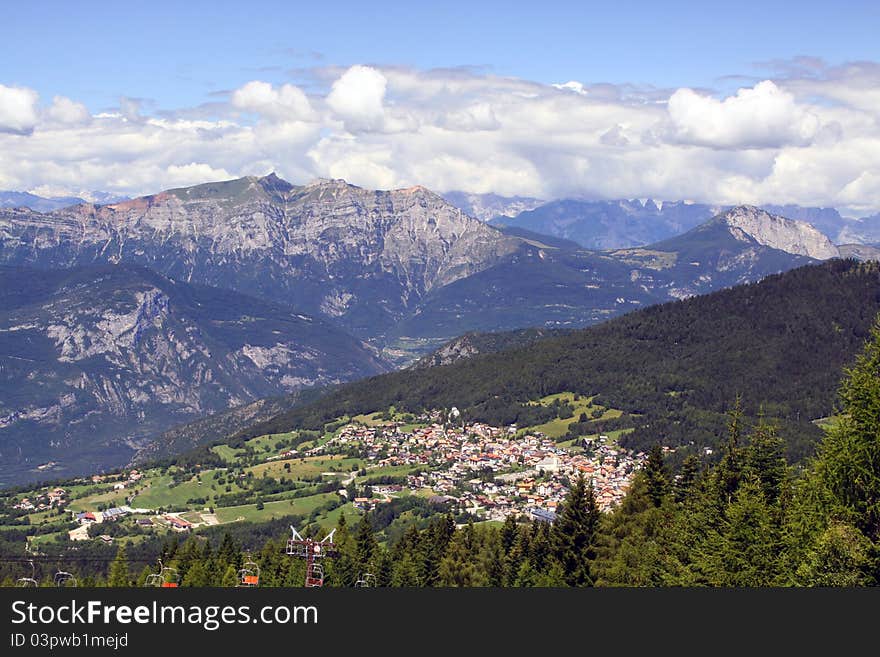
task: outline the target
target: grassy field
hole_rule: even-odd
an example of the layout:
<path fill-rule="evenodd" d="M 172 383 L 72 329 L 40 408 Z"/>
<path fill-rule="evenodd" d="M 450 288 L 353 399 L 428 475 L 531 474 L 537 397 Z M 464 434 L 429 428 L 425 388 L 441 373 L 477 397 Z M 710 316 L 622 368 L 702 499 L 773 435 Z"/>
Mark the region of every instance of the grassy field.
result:
<path fill-rule="evenodd" d="M 106 492 L 98 493 L 77 499 L 72 501 L 68 507 L 70 510 L 79 512 L 86 511 L 97 511 L 99 504 L 105 508 L 121 506 L 127 504 L 127 496 L 131 494 L 132 490 L 111 490 Z"/>
<path fill-rule="evenodd" d="M 592 403 L 593 397 L 580 396 L 577 400 L 574 393 L 564 392 L 546 396 L 530 404 L 548 406 L 557 401 L 570 403 L 574 408 L 574 414 L 569 418 L 562 419 L 555 418 L 545 423 L 523 429 L 518 433 L 523 433 L 527 431 L 540 432 L 551 438 L 560 438 L 568 432 L 569 426 L 577 420 L 582 413 L 587 413 L 588 417 L 595 408 Z"/>
<path fill-rule="evenodd" d="M 221 486 L 215 491 L 211 490 L 213 470 L 202 474 L 202 481 L 200 485 L 196 478 L 175 486 L 171 487 L 172 478 L 167 475 L 161 476 L 151 480 L 151 486 L 135 497 L 133 505 L 137 507 L 156 509 L 160 507 L 185 506 L 190 498 L 212 497 L 212 493 L 218 493 L 223 492 Z M 235 485 L 233 491 L 240 490 Z"/>
<path fill-rule="evenodd" d="M 621 410 L 603 407 L 592 403 L 594 398 L 581 396 L 575 400 L 575 394 L 570 392 L 563 392 L 546 396 L 537 401 L 530 402 L 530 404 L 548 406 L 556 401 L 567 402 L 573 406 L 574 412 L 571 417 L 563 419 L 555 418 L 545 423 L 521 429 L 517 434 L 521 435 L 527 432 L 540 432 L 551 438 L 558 439 L 567 433 L 571 424 L 577 422 L 581 414 L 585 413 L 590 420 L 601 420 L 616 419 L 624 414 Z M 591 414 L 597 409 L 602 409 L 602 415 L 594 419 Z"/>
<path fill-rule="evenodd" d="M 348 473 L 362 464 L 362 459 L 347 458 L 342 455 L 324 455 L 320 456 L 271 461 L 250 467 L 245 471 L 253 473 L 254 477 L 262 477 L 265 472 L 267 476 L 278 478 L 282 476 L 297 479 L 319 475 L 324 472 L 332 472 Z M 290 472 L 284 469 L 285 464 L 290 464 Z"/>
<path fill-rule="evenodd" d="M 239 455 L 244 451 L 235 449 L 227 445 L 218 445 L 211 448 L 213 452 L 226 462 L 231 463 L 235 461 L 238 455 Z"/>
<path fill-rule="evenodd" d="M 263 509 L 257 509 L 255 504 L 218 508 L 214 510 L 220 523 L 232 522 L 241 519 L 254 522 L 266 521 L 287 515 L 306 515 L 318 507 L 330 500 L 337 498 L 337 493 L 326 493 L 307 497 L 265 503 Z"/>
<path fill-rule="evenodd" d="M 339 521 L 340 516 L 344 513 L 347 526 L 352 527 L 359 523 L 362 514 L 351 504 L 345 504 L 318 517 L 317 522 L 324 530 L 329 531 L 336 527 Z"/>
<path fill-rule="evenodd" d="M 371 427 L 380 426 L 388 423 L 390 421 L 380 418 L 384 414 L 381 412 L 373 412 L 375 413 L 356 415 L 351 418 L 352 422 L 356 422 Z"/>
<path fill-rule="evenodd" d="M 384 466 L 372 469 L 368 468 L 366 477 L 365 475 L 357 478 L 358 483 L 371 478 L 386 476 L 399 476 L 409 474 L 422 469 L 422 466 L 412 465 L 400 465 L 396 466 Z"/>

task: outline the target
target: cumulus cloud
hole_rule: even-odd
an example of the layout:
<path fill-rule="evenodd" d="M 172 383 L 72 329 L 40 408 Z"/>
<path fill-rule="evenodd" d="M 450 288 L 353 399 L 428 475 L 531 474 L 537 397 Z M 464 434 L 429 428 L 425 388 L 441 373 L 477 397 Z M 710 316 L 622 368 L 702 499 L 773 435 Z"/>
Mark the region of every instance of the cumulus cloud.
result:
<path fill-rule="evenodd" d="M 47 112 L 48 117 L 53 121 L 64 124 L 73 125 L 83 124 L 87 123 L 91 120 L 91 116 L 87 108 L 81 103 L 76 102 L 64 96 L 55 96 L 52 103 Z"/>
<path fill-rule="evenodd" d="M 724 97 L 705 90 L 644 88 L 631 85 L 572 83 L 553 85 L 462 69 L 422 71 L 399 67 L 313 68 L 308 96 L 299 86 L 253 80 L 209 105 L 151 113 L 136 100 L 122 99 L 119 111 L 91 116 L 77 100 L 58 97 L 41 107 L 35 91 L 0 86 L 0 189 L 102 189 L 131 196 L 209 180 L 274 172 L 297 184 L 319 177 L 344 178 L 363 187 L 383 189 L 421 184 L 440 192 L 454 189 L 549 198 L 562 197 L 688 199 L 718 203 L 792 203 L 853 208 L 867 215 L 880 209 L 876 153 L 880 152 L 880 104 L 863 99 L 880 87 L 880 66 L 863 64 L 823 68 L 795 67 L 791 76 L 756 82 Z"/>
<path fill-rule="evenodd" d="M 371 67 L 358 65 L 350 67 L 334 84 L 325 102 L 333 112 L 345 122 L 346 129 L 352 132 L 378 130 L 382 128 L 384 116 L 384 108 L 383 104 L 386 92 L 387 80 L 381 72 Z"/>
<path fill-rule="evenodd" d="M 740 89 L 736 95 L 722 100 L 698 93 L 688 88 L 679 89 L 669 98 L 668 107 L 673 137 L 683 143 L 720 148 L 769 148 L 780 147 L 788 144 L 805 145 L 815 136 L 821 125 L 816 114 L 797 104 L 793 95 L 781 89 L 770 80 L 765 80 L 750 88 Z"/>
<path fill-rule="evenodd" d="M 289 84 L 282 85 L 277 89 L 268 83 L 260 81 L 252 81 L 232 93 L 232 105 L 239 109 L 260 114 L 270 118 L 282 120 L 310 120 L 314 118 L 314 113 L 306 94 L 296 86 Z"/>
<path fill-rule="evenodd" d="M 16 87 L 10 87 L 0 84 L 0 132 L 19 134 L 28 134 L 33 130 L 38 120 L 37 104 L 39 95 L 31 89 Z"/>

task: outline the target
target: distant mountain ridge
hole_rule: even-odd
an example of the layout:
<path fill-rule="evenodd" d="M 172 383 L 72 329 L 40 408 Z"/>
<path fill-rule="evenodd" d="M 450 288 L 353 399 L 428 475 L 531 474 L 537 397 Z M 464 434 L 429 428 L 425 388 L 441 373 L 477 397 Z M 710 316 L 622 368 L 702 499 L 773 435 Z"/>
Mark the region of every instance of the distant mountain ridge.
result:
<path fill-rule="evenodd" d="M 520 242 L 466 215 L 423 187 L 385 192 L 365 190 L 336 179 L 296 187 L 272 175 L 181 188 L 109 206 L 80 205 L 44 215 L 21 209 L 0 211 L 0 262 L 41 267 L 73 266 L 100 261 L 146 265 L 172 278 L 223 287 L 287 303 L 309 313 L 324 313 L 361 336 L 373 337 L 402 316 L 429 291 L 486 268 L 517 249 Z"/>
<path fill-rule="evenodd" d="M 612 249 L 638 247 L 673 237 L 693 228 L 731 207 L 726 206 L 678 201 L 665 202 L 648 199 L 644 201 L 630 199 L 607 201 L 593 201 L 574 199 L 561 199 L 544 204 L 510 217 L 495 217 L 490 220 L 491 225 L 513 227 L 574 241 L 588 249 Z M 836 209 L 767 204 L 760 207 L 771 214 L 807 223 L 826 235 L 835 244 L 859 243 L 866 244 L 880 241 L 880 215 L 855 219 L 842 217 Z"/>
<path fill-rule="evenodd" d="M 387 191 L 362 189 L 340 180 L 320 180 L 296 186 L 271 174 L 181 188 L 106 206 L 83 204 L 44 214 L 21 208 L 0 210 L 0 263 L 51 269 L 105 263 L 127 263 L 149 267 L 173 279 L 224 288 L 289 305 L 308 315 L 319 315 L 378 348 L 397 364 L 406 364 L 448 340 L 469 331 L 501 331 L 532 327 L 575 329 L 638 307 L 701 293 L 747 281 L 804 264 L 809 255 L 825 257 L 827 250 L 802 250 L 803 243 L 819 244 L 817 239 L 791 235 L 805 229 L 763 215 L 747 229 L 759 239 L 736 240 L 728 230 L 706 231 L 678 242 L 588 252 L 570 240 L 543 236 L 516 225 L 500 230 L 474 218 L 423 187 Z M 709 207 L 636 201 L 613 205 L 635 225 L 643 225 L 638 212 L 649 212 L 669 230 L 708 223 Z M 770 240 L 772 230 L 785 238 Z M 616 227 L 628 231 L 626 221 Z"/>
<path fill-rule="evenodd" d="M 269 396 L 346 381 L 386 371 L 390 368 L 374 351 L 326 321 L 294 313 L 288 308 L 229 291 L 172 281 L 146 269 L 128 265 L 102 265 L 59 271 L 48 271 L 0 266 L 0 484 L 35 477 L 34 468 L 42 462 L 56 462 L 58 471 L 70 473 L 124 464 L 135 450 L 154 435 L 178 423 Z"/>
<path fill-rule="evenodd" d="M 537 198 L 520 196 L 506 197 L 491 193 L 478 194 L 459 191 L 450 191 L 442 194 L 443 198 L 453 205 L 461 209 L 470 216 L 486 221 L 501 217 L 513 217 L 520 213 L 534 209 L 547 202 Z"/>
<path fill-rule="evenodd" d="M 85 194 L 86 198 L 78 196 L 44 197 L 27 192 L 9 191 L 0 191 L 0 208 L 25 207 L 40 212 L 49 212 L 74 205 L 91 202 L 91 203 L 104 204 L 117 202 L 128 199 L 127 197 L 107 192 L 95 191 Z"/>

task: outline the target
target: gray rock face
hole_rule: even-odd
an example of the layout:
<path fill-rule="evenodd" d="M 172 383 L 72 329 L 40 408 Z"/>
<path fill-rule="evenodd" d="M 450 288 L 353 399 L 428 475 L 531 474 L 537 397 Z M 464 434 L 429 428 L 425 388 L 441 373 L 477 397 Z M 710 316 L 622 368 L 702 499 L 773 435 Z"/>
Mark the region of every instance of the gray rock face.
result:
<path fill-rule="evenodd" d="M 543 205 L 545 201 L 530 197 L 505 197 L 492 193 L 480 194 L 457 191 L 451 191 L 442 195 L 448 202 L 464 211 L 467 215 L 486 221 L 501 217 L 507 217 L 511 218 L 519 214 L 536 208 Z"/>
<path fill-rule="evenodd" d="M 143 264 L 176 279 L 225 287 L 289 303 L 309 312 L 323 312 L 365 335 L 392 322 L 429 291 L 486 268 L 517 248 L 519 242 L 472 218 L 422 187 L 391 191 L 368 191 L 337 180 L 323 180 L 298 188 L 272 175 L 262 178 L 248 178 L 169 191 L 131 201 L 100 207 L 86 204 L 46 214 L 17 210 L 0 211 L 0 262 L 54 267 L 99 262 Z"/>
<path fill-rule="evenodd" d="M 726 212 L 721 216 L 735 238 L 747 241 L 748 237 L 762 245 L 796 255 L 802 255 L 821 260 L 840 256 L 838 250 L 825 235 L 809 224 L 774 215 L 753 206 L 738 206 Z"/>
<path fill-rule="evenodd" d="M 36 465 L 49 461 L 58 462 L 65 472 L 82 471 L 84 461 L 94 467 L 119 465 L 150 437 L 178 423 L 265 397 L 290 393 L 311 386 L 329 385 L 386 371 L 389 367 L 362 343 L 321 320 L 294 314 L 289 309 L 235 293 L 174 282 L 138 267 L 104 265 L 61 272 L 0 267 L 0 413 L 0 484 L 28 478 Z"/>

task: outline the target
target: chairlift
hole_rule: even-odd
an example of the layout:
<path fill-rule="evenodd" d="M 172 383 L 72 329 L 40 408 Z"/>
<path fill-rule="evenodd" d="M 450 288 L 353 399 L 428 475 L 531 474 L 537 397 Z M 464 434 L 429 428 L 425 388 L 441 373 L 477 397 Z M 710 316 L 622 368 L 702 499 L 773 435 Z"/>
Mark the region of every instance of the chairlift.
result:
<path fill-rule="evenodd" d="M 248 560 L 244 562 L 243 566 L 239 571 L 239 581 L 237 585 L 239 587 L 255 587 L 259 586 L 259 580 L 260 570 L 258 564 L 251 560 L 249 555 Z"/>
<path fill-rule="evenodd" d="M 29 560 L 32 572 L 30 577 L 23 577 L 18 579 L 16 583 L 18 587 L 38 587 L 39 585 L 36 579 L 36 572 L 35 565 L 33 560 Z"/>
<path fill-rule="evenodd" d="M 161 588 L 178 588 L 180 577 L 177 569 L 172 567 L 163 567 L 160 573 L 161 579 Z"/>
<path fill-rule="evenodd" d="M 59 588 L 68 587 L 78 587 L 78 582 L 75 576 L 68 572 L 59 570 L 54 577 L 54 585 Z"/>
<path fill-rule="evenodd" d="M 312 564 L 310 576 L 307 576 L 305 584 L 306 587 L 323 587 L 324 574 L 323 567 L 320 563 L 316 563 Z"/>
<path fill-rule="evenodd" d="M 376 586 L 376 580 L 375 576 L 371 573 L 363 573 L 355 583 L 355 587 L 360 588 L 370 588 Z"/>
<path fill-rule="evenodd" d="M 177 588 L 179 585 L 179 575 L 176 568 L 168 567 L 164 566 L 163 562 L 159 558 L 159 572 L 150 574 L 145 578 L 144 587 L 172 588 Z"/>

